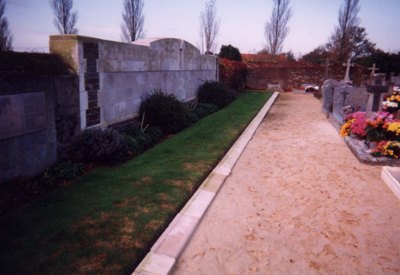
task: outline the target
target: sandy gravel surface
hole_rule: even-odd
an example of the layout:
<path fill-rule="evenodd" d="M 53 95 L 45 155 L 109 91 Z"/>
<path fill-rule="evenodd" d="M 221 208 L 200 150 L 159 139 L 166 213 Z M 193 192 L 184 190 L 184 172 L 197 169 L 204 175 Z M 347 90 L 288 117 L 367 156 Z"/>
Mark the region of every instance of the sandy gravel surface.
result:
<path fill-rule="evenodd" d="M 400 274 L 400 202 L 380 178 L 381 168 L 359 163 L 320 111 L 321 103 L 311 95 L 291 94 L 281 94 L 279 98 L 247 147 L 177 263 L 174 274 Z"/>

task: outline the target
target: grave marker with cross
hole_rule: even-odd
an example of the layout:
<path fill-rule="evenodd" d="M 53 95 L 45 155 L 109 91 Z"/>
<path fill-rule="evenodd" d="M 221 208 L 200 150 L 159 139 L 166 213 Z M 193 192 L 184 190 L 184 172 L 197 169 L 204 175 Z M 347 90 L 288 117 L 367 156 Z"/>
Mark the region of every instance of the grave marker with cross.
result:
<path fill-rule="evenodd" d="M 346 83 L 352 83 L 352 81 L 350 79 L 350 67 L 353 67 L 354 65 L 354 63 L 351 63 L 351 59 L 350 57 L 347 61 L 347 63 L 343 63 L 343 67 L 346 66 L 346 71 L 344 79 L 342 81 Z"/>
<path fill-rule="evenodd" d="M 325 80 L 327 80 L 329 75 L 329 66 L 331 66 L 329 59 L 330 58 L 326 58 L 325 62 L 321 63 L 324 65 L 325 65 Z"/>
<path fill-rule="evenodd" d="M 367 90 L 367 92 L 371 94 L 371 97 L 368 104 L 368 111 L 376 112 L 379 111 L 379 107 L 381 106 L 382 98 L 383 94 L 388 92 L 388 88 L 389 88 L 382 76 L 376 75 L 374 72 L 374 75 L 371 80 L 366 86 Z M 371 69 L 374 71 L 376 69 L 375 66 Z"/>
<path fill-rule="evenodd" d="M 372 71 L 371 72 L 370 76 L 373 77 L 375 76 L 375 72 L 380 69 L 378 68 L 377 68 L 375 63 L 373 63 L 373 66 L 368 69 Z"/>
<path fill-rule="evenodd" d="M 345 106 L 346 96 L 350 93 L 346 91 L 348 90 L 345 88 L 343 92 L 340 93 L 343 95 L 343 99 L 342 106 L 344 107 Z"/>

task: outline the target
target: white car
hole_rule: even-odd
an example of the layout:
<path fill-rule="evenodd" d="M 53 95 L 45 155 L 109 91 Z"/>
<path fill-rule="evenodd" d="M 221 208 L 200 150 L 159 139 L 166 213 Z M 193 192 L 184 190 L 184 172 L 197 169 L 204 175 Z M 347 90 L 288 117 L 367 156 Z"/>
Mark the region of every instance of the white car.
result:
<path fill-rule="evenodd" d="M 319 90 L 319 86 L 312 84 L 302 84 L 301 87 L 305 89 L 303 90 L 307 93 L 311 93 L 315 91 L 318 91 Z"/>

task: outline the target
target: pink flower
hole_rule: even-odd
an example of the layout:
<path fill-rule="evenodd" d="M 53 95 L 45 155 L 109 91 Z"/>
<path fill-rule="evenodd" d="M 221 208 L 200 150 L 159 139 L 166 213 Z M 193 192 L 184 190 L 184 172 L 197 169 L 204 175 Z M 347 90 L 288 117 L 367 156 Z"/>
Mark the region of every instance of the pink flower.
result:
<path fill-rule="evenodd" d="M 357 112 L 350 114 L 354 120 L 354 121 L 350 127 L 350 129 L 351 133 L 361 138 L 366 136 L 367 135 L 366 130 L 367 124 L 366 117 L 366 113 L 364 112 Z"/>

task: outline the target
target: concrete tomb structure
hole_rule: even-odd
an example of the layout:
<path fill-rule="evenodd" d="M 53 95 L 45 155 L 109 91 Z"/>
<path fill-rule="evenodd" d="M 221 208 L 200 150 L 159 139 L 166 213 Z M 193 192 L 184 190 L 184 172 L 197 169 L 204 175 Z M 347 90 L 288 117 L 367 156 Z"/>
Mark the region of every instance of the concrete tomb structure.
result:
<path fill-rule="evenodd" d="M 155 90 L 161 90 L 167 93 L 173 93 L 180 101 L 189 101 L 195 99 L 198 86 L 204 82 L 218 79 L 218 61 L 216 56 L 200 54 L 199 50 L 189 43 L 183 40 L 170 38 L 160 39 L 148 39 L 136 41 L 133 44 L 109 41 L 75 35 L 50 36 L 50 52 L 62 55 L 78 74 L 80 80 L 79 89 L 81 130 L 90 127 L 103 127 L 133 118 L 137 115 L 142 99 Z"/>
<path fill-rule="evenodd" d="M 50 37 L 50 51 L 58 55 L 21 56 L 29 66 L 34 59 L 39 66 L 37 71 L 28 66 L 17 70 L 10 65 L 9 71 L 5 71 L 0 74 L 0 165 L 0 183 L 19 176 L 34 176 L 39 174 L 46 168 L 65 155 L 74 137 L 86 128 L 105 128 L 110 125 L 132 119 L 137 115 L 142 99 L 156 90 L 161 90 L 166 93 L 173 93 L 180 101 L 190 101 L 195 99 L 198 87 L 205 81 L 218 81 L 218 61 L 216 56 L 202 55 L 197 48 L 183 40 L 170 38 L 141 40 L 132 44 L 109 41 L 75 35 L 59 35 Z M 41 66 L 47 66 L 45 72 L 41 72 Z"/>

